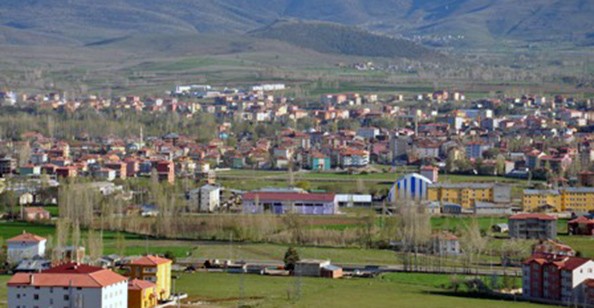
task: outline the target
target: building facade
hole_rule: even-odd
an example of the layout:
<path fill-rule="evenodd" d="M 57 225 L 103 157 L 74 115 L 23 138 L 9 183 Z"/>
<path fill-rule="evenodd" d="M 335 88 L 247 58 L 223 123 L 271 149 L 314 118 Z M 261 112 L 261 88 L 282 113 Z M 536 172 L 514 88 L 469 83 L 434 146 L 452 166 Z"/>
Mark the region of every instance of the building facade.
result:
<path fill-rule="evenodd" d="M 555 239 L 557 236 L 557 218 L 555 217 L 544 214 L 518 214 L 510 217 L 508 221 L 509 229 L 509 235 L 511 238 L 528 239 L 539 239 L 543 240 L 548 239 Z"/>
<path fill-rule="evenodd" d="M 465 209 L 474 209 L 477 202 L 490 202 L 494 203 L 507 202 L 511 201 L 511 186 L 507 185 L 487 183 L 438 183 L 428 186 L 427 197 L 429 201 L 436 201 L 446 203 L 459 204 Z"/>
<path fill-rule="evenodd" d="M 594 263 L 592 260 L 575 257 L 556 257 L 554 256 L 546 258 L 533 256 L 524 261 L 522 267 L 522 293 L 524 298 L 531 299 L 543 299 L 565 304 L 581 304 L 586 302 L 586 287 L 585 282 L 589 279 L 594 278 Z"/>
<path fill-rule="evenodd" d="M 313 193 L 291 192 L 251 192 L 243 195 L 242 207 L 244 213 L 252 214 L 267 213 L 282 214 L 291 213 L 321 215 L 333 215 L 338 213 L 338 202 L 335 194 L 329 193 Z"/>
<path fill-rule="evenodd" d="M 30 233 L 23 232 L 23 233 L 15 237 L 11 238 L 6 241 L 7 247 L 7 260 L 9 264 L 15 264 L 25 259 L 31 259 L 37 257 L 44 257 L 46 248 L 47 239 Z"/>
<path fill-rule="evenodd" d="M 11 277 L 7 284 L 8 290 L 8 304 L 9 308 L 50 307 L 87 307 L 110 308 L 127 308 L 128 301 L 127 278 L 103 268 L 73 263 L 68 263 L 39 273 L 18 273 Z"/>
<path fill-rule="evenodd" d="M 522 200 L 522 204 L 525 211 L 533 211 L 545 209 L 554 210 L 560 212 L 566 211 L 581 212 L 588 212 L 594 210 L 594 187 L 570 187 L 568 188 L 549 190 L 524 190 Z"/>
<path fill-rule="evenodd" d="M 128 308 L 149 308 L 157 306 L 158 302 L 158 295 L 157 286 L 153 283 L 148 281 L 136 279 L 132 279 L 128 281 Z"/>
<path fill-rule="evenodd" d="M 137 279 L 151 282 L 156 285 L 157 295 L 157 300 L 165 300 L 169 298 L 171 294 L 171 271 L 172 261 L 168 259 L 149 255 L 137 259 L 131 262 L 128 266 L 128 276 L 132 279 Z"/>

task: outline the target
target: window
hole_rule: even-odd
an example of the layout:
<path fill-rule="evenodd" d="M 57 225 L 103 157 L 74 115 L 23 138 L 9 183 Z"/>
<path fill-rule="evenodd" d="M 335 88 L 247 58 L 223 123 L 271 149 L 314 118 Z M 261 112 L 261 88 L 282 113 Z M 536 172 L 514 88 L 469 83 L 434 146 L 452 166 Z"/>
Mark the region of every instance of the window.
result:
<path fill-rule="evenodd" d="M 39 295 L 38 294 L 34 294 L 33 298 L 34 296 L 34 300 L 39 300 Z"/>
<path fill-rule="evenodd" d="M 69 299 L 69 295 L 64 295 L 64 297 L 63 297 L 65 301 L 68 301 Z"/>

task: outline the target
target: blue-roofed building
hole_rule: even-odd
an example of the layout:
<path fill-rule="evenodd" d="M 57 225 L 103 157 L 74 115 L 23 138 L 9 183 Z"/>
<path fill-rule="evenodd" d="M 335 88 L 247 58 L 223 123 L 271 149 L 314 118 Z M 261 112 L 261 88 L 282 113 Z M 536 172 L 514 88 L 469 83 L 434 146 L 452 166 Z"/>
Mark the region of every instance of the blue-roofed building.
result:
<path fill-rule="evenodd" d="M 404 176 L 397 180 L 392 187 L 388 195 L 388 202 L 392 202 L 396 200 L 427 200 L 427 187 L 432 184 L 432 181 L 426 177 L 421 175 L 417 173 L 412 173 Z"/>

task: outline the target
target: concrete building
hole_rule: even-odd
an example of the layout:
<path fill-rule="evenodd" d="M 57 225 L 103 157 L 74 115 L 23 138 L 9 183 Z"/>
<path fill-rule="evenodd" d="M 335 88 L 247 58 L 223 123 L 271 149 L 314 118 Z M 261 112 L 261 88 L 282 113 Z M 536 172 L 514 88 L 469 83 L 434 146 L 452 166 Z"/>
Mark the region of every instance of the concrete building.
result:
<path fill-rule="evenodd" d="M 523 209 L 526 211 L 547 210 L 552 210 L 560 212 L 566 211 L 579 212 L 588 212 L 594 210 L 594 187 L 571 187 L 552 190 L 524 190 L 522 200 Z"/>
<path fill-rule="evenodd" d="M 189 192 L 189 208 L 201 212 L 213 212 L 220 207 L 220 199 L 221 187 L 214 185 L 208 184 L 196 189 Z"/>
<path fill-rule="evenodd" d="M 165 300 L 169 298 L 171 294 L 171 273 L 172 261 L 168 259 L 149 255 L 137 259 L 128 264 L 128 276 L 132 279 L 138 279 L 151 282 L 156 285 L 157 297 L 158 300 Z"/>
<path fill-rule="evenodd" d="M 7 240 L 7 259 L 8 263 L 12 264 L 16 264 L 25 259 L 31 259 L 37 257 L 44 257 L 46 248 L 47 239 L 30 233 L 23 232 L 23 233 Z"/>
<path fill-rule="evenodd" d="M 428 187 L 427 197 L 429 201 L 438 201 L 444 203 L 452 203 L 461 205 L 465 209 L 474 209 L 476 202 L 507 203 L 511 202 L 511 186 L 507 185 L 490 183 L 436 183 Z"/>
<path fill-rule="evenodd" d="M 431 241 L 432 253 L 436 255 L 445 256 L 456 256 L 461 254 L 460 245 L 458 238 L 453 234 L 449 232 L 441 232 L 432 236 Z"/>
<path fill-rule="evenodd" d="M 338 213 L 338 202 L 335 194 L 329 193 L 312 193 L 290 192 L 266 192 L 258 191 L 244 194 L 242 206 L 244 213 L 252 214 L 267 213 L 281 214 L 290 213 L 321 215 L 333 215 Z"/>
<path fill-rule="evenodd" d="M 370 195 L 345 194 L 336 194 L 336 200 L 340 207 L 370 207 L 372 204 L 372 196 Z"/>
<path fill-rule="evenodd" d="M 7 284 L 8 288 L 8 304 L 9 308 L 36 307 L 87 307 L 110 308 L 127 308 L 128 301 L 127 278 L 103 268 L 73 263 L 68 263 L 63 265 L 46 270 L 40 273 L 18 273 L 11 277 Z"/>
<path fill-rule="evenodd" d="M 522 269 L 522 293 L 524 298 L 529 299 L 542 299 L 556 302 L 565 305 L 579 305 L 585 302 L 586 298 L 586 287 L 584 282 L 594 278 L 594 263 L 592 260 L 575 257 L 555 257 L 545 258 L 536 256 L 532 256 L 523 262 Z"/>
<path fill-rule="evenodd" d="M 438 168 L 434 166 L 422 166 L 420 170 L 420 174 L 428 179 L 432 182 L 434 183 L 438 182 L 438 174 L 439 168 Z"/>
<path fill-rule="evenodd" d="M 295 268 L 294 270 L 295 276 L 321 277 L 322 268 L 330 265 L 330 260 L 321 260 L 305 259 L 299 261 L 295 264 Z"/>
<path fill-rule="evenodd" d="M 557 236 L 557 218 L 555 217 L 544 214 L 519 214 L 511 216 L 508 221 L 509 229 L 509 235 L 511 238 L 530 239 L 555 239 Z"/>
<path fill-rule="evenodd" d="M 157 285 L 149 281 L 142 280 L 136 279 L 132 279 L 128 281 L 128 308 L 149 308 L 157 306 L 158 302 L 157 297 L 158 299 Z"/>

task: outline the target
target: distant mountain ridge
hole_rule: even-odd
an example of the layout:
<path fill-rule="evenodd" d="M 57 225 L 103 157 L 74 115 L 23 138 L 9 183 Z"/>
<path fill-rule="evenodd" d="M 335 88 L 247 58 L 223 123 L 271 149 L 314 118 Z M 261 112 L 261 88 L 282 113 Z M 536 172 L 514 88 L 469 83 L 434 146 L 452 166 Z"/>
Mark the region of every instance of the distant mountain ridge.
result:
<path fill-rule="evenodd" d="M 100 0 L 2 0 L 0 4 L 0 44 L 31 44 L 52 42 L 86 44 L 132 35 L 152 33 L 169 35 L 195 33 L 244 33 L 261 28 L 279 19 L 292 18 L 316 21 L 325 21 L 360 27 L 375 32 L 381 32 L 391 35 L 423 35 L 463 37 L 467 45 L 484 45 L 491 46 L 501 40 L 517 40 L 531 42 L 566 42 L 582 45 L 594 42 L 594 6 L 590 0 L 248 0 Z"/>
<path fill-rule="evenodd" d="M 353 27 L 325 22 L 307 22 L 291 20 L 280 20 L 268 26 L 249 33 L 252 36 L 283 41 L 290 44 L 324 53 L 328 53 L 369 57 L 383 57 L 390 58 L 394 57 L 418 59 L 436 59 L 440 57 L 438 53 L 407 40 L 390 38 L 386 36 L 373 34 Z"/>

